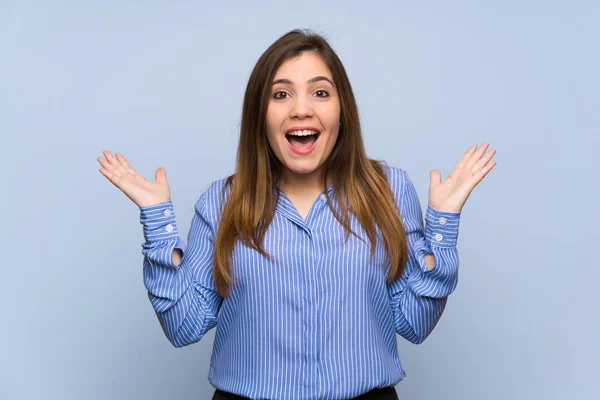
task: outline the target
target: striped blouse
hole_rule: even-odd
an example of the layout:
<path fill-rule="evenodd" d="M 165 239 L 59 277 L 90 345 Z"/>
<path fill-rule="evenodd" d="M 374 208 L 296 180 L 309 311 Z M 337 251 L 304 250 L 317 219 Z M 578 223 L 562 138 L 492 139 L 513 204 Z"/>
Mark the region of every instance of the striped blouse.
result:
<path fill-rule="evenodd" d="M 366 243 L 351 235 L 344 244 L 344 229 L 330 210 L 323 190 L 304 219 L 281 189 L 273 220 L 264 238 L 265 250 L 277 259 L 270 260 L 239 242 L 233 248 L 232 268 L 240 284 L 231 286 L 231 297 L 223 298 L 218 294 L 212 275 L 213 246 L 218 226 L 221 190 L 226 178 L 212 182 L 197 200 L 186 243 L 179 237 L 172 201 L 140 208 L 140 222 L 143 226 L 143 278 L 148 295 L 165 335 L 174 347 L 181 347 L 200 341 L 207 331 L 217 326 L 208 376 L 209 382 L 216 388 L 254 399 L 338 399 L 355 397 L 374 388 L 396 385 L 406 376 L 398 354 L 396 333 L 415 344 L 423 342 L 436 325 L 457 282 L 459 261 L 457 243 L 460 212 L 442 212 L 428 205 L 424 224 L 416 189 L 404 170 L 382 164 L 404 220 L 409 250 L 407 268 L 401 277 L 386 285 L 385 279 L 391 265 L 384 266 L 385 248 L 380 236 L 373 259 L 369 260 L 370 242 L 358 221 L 351 215 L 351 227 Z M 174 248 L 180 248 L 184 257 L 177 267 L 171 259 Z M 435 267 L 429 271 L 424 258 L 425 254 L 435 255 Z M 335 210 L 340 210 L 331 185 L 327 188 Z"/>

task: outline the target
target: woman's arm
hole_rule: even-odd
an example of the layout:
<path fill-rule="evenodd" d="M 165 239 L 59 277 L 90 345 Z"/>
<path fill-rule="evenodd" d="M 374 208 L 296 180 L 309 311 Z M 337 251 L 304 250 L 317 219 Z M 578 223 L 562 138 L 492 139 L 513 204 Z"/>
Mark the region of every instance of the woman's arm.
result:
<path fill-rule="evenodd" d="M 405 226 L 408 248 L 408 260 L 404 274 L 389 284 L 388 289 L 396 332 L 414 344 L 422 343 L 431 332 L 439 320 L 444 310 L 448 295 L 454 291 L 458 280 L 459 257 L 456 245 L 457 241 L 460 212 L 442 212 L 428 205 L 425 219 L 426 223 L 424 228 L 422 213 L 416 190 L 412 182 L 404 170 L 396 169 L 391 172 L 391 179 L 399 179 L 401 203 L 401 213 Z"/>
<path fill-rule="evenodd" d="M 145 241 L 142 245 L 144 283 L 148 291 L 148 296 L 166 336 L 175 347 L 182 347 L 201 340 L 205 333 L 216 325 L 218 312 L 223 300 L 216 290 L 212 274 L 213 248 L 214 239 L 212 229 L 208 221 L 206 209 L 206 201 L 207 191 L 205 191 L 195 205 L 195 213 L 192 220 L 187 245 L 178 235 L 173 206 L 171 201 L 140 208 L 140 221 L 143 225 Z"/>

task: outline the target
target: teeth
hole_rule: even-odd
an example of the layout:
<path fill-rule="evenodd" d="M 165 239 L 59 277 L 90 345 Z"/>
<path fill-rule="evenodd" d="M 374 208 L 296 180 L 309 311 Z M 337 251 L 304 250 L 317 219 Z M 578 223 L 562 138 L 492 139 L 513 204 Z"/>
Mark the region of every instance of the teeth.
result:
<path fill-rule="evenodd" d="M 307 130 L 302 130 L 298 131 L 293 131 L 288 133 L 289 135 L 300 136 L 306 136 L 315 134 L 319 133 L 317 131 Z"/>

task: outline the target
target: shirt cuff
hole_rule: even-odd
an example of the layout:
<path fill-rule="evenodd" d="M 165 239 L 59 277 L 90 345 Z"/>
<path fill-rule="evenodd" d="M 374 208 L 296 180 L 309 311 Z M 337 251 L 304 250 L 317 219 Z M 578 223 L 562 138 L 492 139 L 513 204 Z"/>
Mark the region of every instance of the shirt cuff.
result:
<path fill-rule="evenodd" d="M 457 246 L 458 231 L 461 211 L 455 212 L 440 211 L 428 204 L 425 217 L 425 228 L 424 235 L 425 237 L 424 244 L 428 251 L 428 254 L 434 254 L 430 247 L 434 245 L 436 246 L 449 248 Z"/>
<path fill-rule="evenodd" d="M 179 238 L 173 204 L 171 200 L 168 201 L 140 208 L 140 222 L 143 226 L 143 232 L 146 242 L 150 242 L 175 238 Z"/>

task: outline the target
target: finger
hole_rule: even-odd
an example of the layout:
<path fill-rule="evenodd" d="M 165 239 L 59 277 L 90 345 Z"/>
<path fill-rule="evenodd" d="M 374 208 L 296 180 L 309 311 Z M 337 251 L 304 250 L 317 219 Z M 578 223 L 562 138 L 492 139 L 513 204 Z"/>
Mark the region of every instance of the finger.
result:
<path fill-rule="evenodd" d="M 467 161 L 473 152 L 477 149 L 477 145 L 472 145 L 463 156 L 456 165 L 455 168 L 463 168 L 465 165 Z"/>
<path fill-rule="evenodd" d="M 102 152 L 103 153 L 106 159 L 111 165 L 115 166 L 119 164 L 119 161 L 114 157 L 110 151 L 106 150 Z"/>
<path fill-rule="evenodd" d="M 106 169 L 107 168 L 101 167 L 99 170 L 106 178 L 112 181 L 113 174 L 109 173 L 111 172 Z"/>
<path fill-rule="evenodd" d="M 123 175 L 122 171 L 117 167 L 114 165 L 110 163 L 105 159 L 101 157 L 98 157 L 97 160 L 99 161 L 103 168 L 107 170 L 111 175 L 113 180 L 115 180 Z"/>
<path fill-rule="evenodd" d="M 105 168 L 100 168 L 99 171 L 115 186 L 119 188 L 119 183 L 120 179 Z"/>
<path fill-rule="evenodd" d="M 106 150 L 102 153 L 104 153 L 105 157 L 108 162 L 113 168 L 112 173 L 115 174 L 117 170 L 119 171 L 119 175 L 117 176 L 122 176 L 128 173 L 128 172 L 118 160 L 107 150 Z"/>
<path fill-rule="evenodd" d="M 488 163 L 482 168 L 482 169 L 475 173 L 475 176 L 477 180 L 477 184 L 490 172 L 497 163 L 496 161 L 492 161 Z"/>
<path fill-rule="evenodd" d="M 167 180 L 166 171 L 164 167 L 159 167 L 155 173 L 155 178 L 156 182 L 162 184 L 166 184 L 167 182 Z"/>
<path fill-rule="evenodd" d="M 430 173 L 430 180 L 431 184 L 437 184 L 441 182 L 441 174 L 439 171 L 435 170 L 431 170 Z"/>
<path fill-rule="evenodd" d="M 137 174 L 137 173 L 130 165 L 126 159 L 122 154 L 118 153 L 115 154 L 115 155 L 120 162 L 124 169 L 131 174 Z"/>
<path fill-rule="evenodd" d="M 470 169 L 472 168 L 474 164 L 480 160 L 482 156 L 485 152 L 489 145 L 489 143 L 485 142 L 479 147 L 479 149 L 470 156 L 465 164 L 465 168 Z"/>
<path fill-rule="evenodd" d="M 472 171 L 475 172 L 483 168 L 489 161 L 494 155 L 496 151 L 497 150 L 493 149 L 489 151 L 472 167 Z"/>

